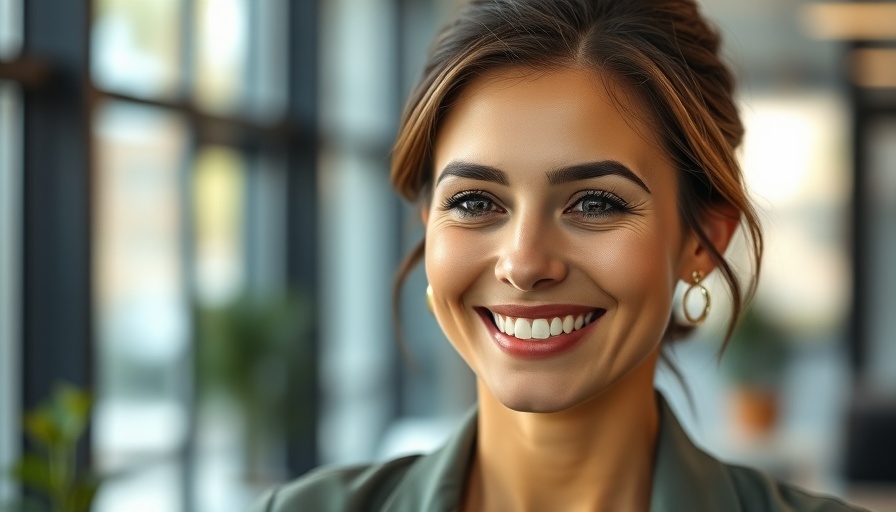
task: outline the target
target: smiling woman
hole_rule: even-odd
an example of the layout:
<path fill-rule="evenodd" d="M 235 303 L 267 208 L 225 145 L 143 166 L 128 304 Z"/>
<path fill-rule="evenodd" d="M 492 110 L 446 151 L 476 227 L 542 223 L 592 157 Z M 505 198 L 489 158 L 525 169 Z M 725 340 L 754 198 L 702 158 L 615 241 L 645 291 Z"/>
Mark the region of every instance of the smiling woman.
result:
<path fill-rule="evenodd" d="M 486 415 L 486 396 L 513 410 L 531 412 L 563 412 L 581 406 L 594 407 L 603 401 L 592 399 L 607 393 L 634 393 L 630 399 L 652 395 L 653 362 L 671 314 L 673 291 L 677 280 L 686 280 L 693 270 L 708 272 L 714 263 L 695 235 L 685 232 L 677 214 L 675 167 L 642 121 L 625 117 L 621 112 L 644 108 L 620 95 L 624 91 L 588 68 L 570 67 L 542 70 L 514 67 L 483 74 L 464 89 L 442 121 L 434 142 L 433 167 L 435 186 L 430 204 L 422 208 L 426 232 L 426 273 L 434 292 L 434 312 L 444 332 L 478 377 L 481 414 Z M 721 253 L 737 223 L 724 216 L 710 216 L 701 226 Z M 449 173 L 460 161 L 501 172 L 499 181 L 478 174 Z M 550 336 L 550 324 L 562 326 L 563 320 L 573 324 L 573 330 Z M 547 340 L 534 343 L 533 331 L 548 327 Z M 493 314 L 504 317 L 504 333 L 493 323 Z"/>
<path fill-rule="evenodd" d="M 704 317 L 710 303 L 700 281 L 712 271 L 720 272 L 734 299 L 729 336 L 755 286 L 761 255 L 761 233 L 734 154 L 744 131 L 732 98 L 733 78 L 718 57 L 720 40 L 690 0 L 473 0 L 437 38 L 421 80 L 408 102 L 395 147 L 391 178 L 398 192 L 419 206 L 426 237 L 400 268 L 397 290 L 414 264 L 424 261 L 431 309 L 447 338 L 476 375 L 478 406 L 455 436 L 433 455 L 407 457 L 377 465 L 319 470 L 266 496 L 258 510 L 339 510 L 450 511 L 503 510 L 748 511 L 855 510 L 835 499 L 815 496 L 774 480 L 755 470 L 725 465 L 692 444 L 654 385 L 654 372 L 665 344 L 680 337 Z M 744 284 L 723 255 L 736 229 L 743 228 L 753 253 L 754 273 Z M 706 298 L 702 312 L 684 314 L 687 324 L 680 324 L 673 313 L 673 294 L 680 281 Z"/>

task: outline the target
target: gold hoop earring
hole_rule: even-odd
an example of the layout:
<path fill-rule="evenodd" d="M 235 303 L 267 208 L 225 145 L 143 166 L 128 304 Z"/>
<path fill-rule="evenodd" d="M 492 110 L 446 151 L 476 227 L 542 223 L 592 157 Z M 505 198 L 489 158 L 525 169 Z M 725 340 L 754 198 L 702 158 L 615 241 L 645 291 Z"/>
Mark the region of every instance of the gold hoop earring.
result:
<path fill-rule="evenodd" d="M 432 285 L 427 285 L 426 292 L 426 299 L 428 310 L 429 308 L 430 313 L 434 313 L 433 304 L 433 290 L 431 286 Z"/>
<path fill-rule="evenodd" d="M 687 321 L 693 325 L 699 325 L 703 323 L 709 314 L 711 304 L 710 295 L 707 289 L 700 283 L 704 276 L 701 271 L 695 270 L 692 274 L 693 283 L 686 290 L 682 299 L 682 310 Z M 687 304 L 689 296 L 694 290 L 698 290 L 704 301 L 704 306 L 700 315 L 696 317 L 692 316 L 688 310 Z"/>

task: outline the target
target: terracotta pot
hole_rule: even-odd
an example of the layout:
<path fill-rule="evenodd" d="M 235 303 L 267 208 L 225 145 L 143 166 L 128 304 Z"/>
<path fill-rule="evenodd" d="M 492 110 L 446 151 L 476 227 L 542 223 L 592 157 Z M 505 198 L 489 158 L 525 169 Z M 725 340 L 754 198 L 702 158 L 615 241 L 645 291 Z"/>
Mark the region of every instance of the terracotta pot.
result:
<path fill-rule="evenodd" d="M 763 436 L 772 432 L 777 424 L 780 410 L 780 401 L 777 391 L 765 389 L 749 388 L 735 388 L 733 395 L 733 404 L 735 419 L 738 424 L 746 434 L 756 436 Z"/>

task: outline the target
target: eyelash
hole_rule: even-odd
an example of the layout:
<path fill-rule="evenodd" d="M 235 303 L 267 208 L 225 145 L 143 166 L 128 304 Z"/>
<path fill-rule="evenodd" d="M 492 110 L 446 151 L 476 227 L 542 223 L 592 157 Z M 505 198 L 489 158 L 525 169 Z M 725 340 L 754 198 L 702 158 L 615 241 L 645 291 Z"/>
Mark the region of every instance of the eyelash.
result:
<path fill-rule="evenodd" d="M 483 191 L 474 190 L 459 193 L 446 199 L 441 207 L 445 211 L 454 211 L 463 217 L 479 217 L 495 211 L 494 209 L 474 211 L 463 204 L 474 201 L 483 201 L 499 211 L 504 211 L 495 205 L 496 201 L 489 195 Z"/>
<path fill-rule="evenodd" d="M 579 212 L 584 218 L 592 218 L 605 217 L 621 213 L 631 212 L 631 206 L 624 200 L 615 194 L 601 190 L 589 190 L 575 200 L 572 206 L 566 209 L 565 212 L 571 211 L 573 207 L 581 204 L 586 201 L 592 201 L 602 203 L 609 208 L 596 213 L 590 213 L 583 210 Z"/>
<path fill-rule="evenodd" d="M 471 190 L 458 193 L 446 199 L 441 206 L 444 211 L 454 211 L 463 217 L 478 217 L 503 210 L 495 204 L 495 199 L 484 191 Z M 630 205 L 624 200 L 615 194 L 601 190 L 592 190 L 584 192 L 571 206 L 565 209 L 564 213 L 570 212 L 576 206 L 588 200 L 604 204 L 608 208 L 596 213 L 590 213 L 583 210 L 577 212 L 583 217 L 589 219 L 604 217 L 631 211 Z M 483 210 L 474 210 L 464 204 L 479 200 L 489 205 L 489 209 Z"/>

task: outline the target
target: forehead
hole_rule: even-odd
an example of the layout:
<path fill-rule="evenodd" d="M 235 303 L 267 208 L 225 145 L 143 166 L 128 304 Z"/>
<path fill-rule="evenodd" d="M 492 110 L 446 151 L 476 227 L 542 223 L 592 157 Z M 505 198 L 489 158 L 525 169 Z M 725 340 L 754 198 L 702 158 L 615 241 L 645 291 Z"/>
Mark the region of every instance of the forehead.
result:
<path fill-rule="evenodd" d="M 647 121 L 647 111 L 631 91 L 614 79 L 586 69 L 568 68 L 537 70 L 526 68 L 508 68 L 484 74 L 466 86 L 457 99 L 452 102 L 436 134 L 434 152 L 435 175 L 452 160 L 469 160 L 510 170 L 526 167 L 550 168 L 598 159 L 615 159 L 635 169 L 650 169 L 662 164 L 668 165 L 668 160 L 659 143 L 659 138 Z"/>

